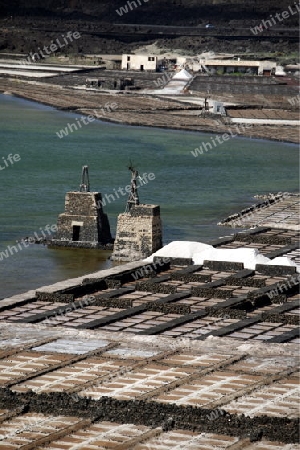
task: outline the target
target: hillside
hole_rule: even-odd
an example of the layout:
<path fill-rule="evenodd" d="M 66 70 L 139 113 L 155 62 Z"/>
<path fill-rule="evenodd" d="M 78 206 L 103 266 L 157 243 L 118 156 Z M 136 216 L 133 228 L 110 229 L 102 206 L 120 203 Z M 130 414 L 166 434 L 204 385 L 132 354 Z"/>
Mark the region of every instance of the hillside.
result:
<path fill-rule="evenodd" d="M 128 19 L 130 13 L 130 23 L 147 23 L 187 25 L 197 24 L 207 19 L 219 21 L 244 21 L 265 19 L 269 14 L 285 10 L 293 3 L 288 0 L 282 0 L 279 7 L 278 0 L 250 0 L 246 2 L 237 0 L 136 0 L 137 9 L 132 2 L 132 9 L 121 17 Z M 92 0 L 45 0 L 41 2 L 37 0 L 14 0 L 8 1 L 0 0 L 0 13 L 2 17 L 6 15 L 55 17 L 91 20 L 98 20 L 109 23 L 122 21 L 115 11 L 128 3 L 124 0 L 100 0 L 96 2 Z M 297 15 L 290 18 L 289 24 L 296 23 Z"/>
<path fill-rule="evenodd" d="M 69 30 L 81 32 L 81 40 L 68 45 L 63 54 L 102 53 L 121 53 L 135 50 L 142 45 L 156 43 L 161 49 L 178 50 L 193 54 L 208 50 L 227 52 L 254 54 L 263 57 L 271 52 L 279 58 L 287 54 L 289 63 L 297 62 L 298 46 L 298 14 L 290 14 L 286 20 L 279 22 L 254 36 L 250 29 L 259 25 L 261 21 L 270 19 L 270 15 L 289 10 L 291 4 L 290 0 L 283 0 L 278 7 L 278 0 L 251 0 L 244 2 L 237 0 L 125 0 L 98 1 L 86 0 L 45 0 L 41 4 L 40 0 L 13 0 L 9 2 L 0 0 L 0 51 L 27 54 L 45 45 Z M 214 28 L 206 30 L 205 25 L 212 22 Z M 295 5 L 291 6 L 296 10 Z"/>

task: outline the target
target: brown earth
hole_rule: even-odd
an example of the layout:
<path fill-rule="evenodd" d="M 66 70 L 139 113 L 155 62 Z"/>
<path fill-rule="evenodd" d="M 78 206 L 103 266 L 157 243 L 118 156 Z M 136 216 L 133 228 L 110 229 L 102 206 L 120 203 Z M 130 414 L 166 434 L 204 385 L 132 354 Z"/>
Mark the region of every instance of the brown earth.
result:
<path fill-rule="evenodd" d="M 230 127 L 226 118 L 222 119 L 218 116 L 200 117 L 193 103 L 183 103 L 179 100 L 170 100 L 138 94 L 117 94 L 111 95 L 104 92 L 77 90 L 71 88 L 38 82 L 15 80 L 0 77 L 0 91 L 9 93 L 58 108 L 75 112 L 86 115 L 91 114 L 102 120 L 125 124 L 197 131 L 203 131 L 211 133 L 226 133 Z M 239 127 L 239 134 L 248 137 L 270 139 L 295 143 L 299 143 L 299 128 L 288 126 L 270 126 L 254 125 L 249 128 Z M 113 102 L 117 104 L 117 109 L 109 112 L 102 108 L 106 103 L 110 104 Z"/>

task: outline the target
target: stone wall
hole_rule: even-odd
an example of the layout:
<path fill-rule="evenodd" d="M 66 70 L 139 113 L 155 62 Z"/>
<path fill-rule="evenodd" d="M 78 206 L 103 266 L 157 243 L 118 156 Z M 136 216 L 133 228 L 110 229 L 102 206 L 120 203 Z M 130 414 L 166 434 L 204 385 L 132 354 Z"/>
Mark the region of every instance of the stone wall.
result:
<path fill-rule="evenodd" d="M 147 257 L 162 247 L 162 229 L 160 215 L 160 207 L 155 205 L 139 205 L 131 208 L 130 212 L 121 214 L 118 217 L 117 230 L 113 254 L 110 259 L 124 261 L 132 261 L 142 259 Z"/>
<path fill-rule="evenodd" d="M 103 211 L 101 202 L 102 198 L 101 193 L 91 192 L 67 192 L 65 199 L 65 212 L 59 215 L 57 224 L 58 228 L 55 238 L 55 241 L 71 242 L 89 242 L 105 244 L 112 242 L 109 223 L 107 216 Z"/>

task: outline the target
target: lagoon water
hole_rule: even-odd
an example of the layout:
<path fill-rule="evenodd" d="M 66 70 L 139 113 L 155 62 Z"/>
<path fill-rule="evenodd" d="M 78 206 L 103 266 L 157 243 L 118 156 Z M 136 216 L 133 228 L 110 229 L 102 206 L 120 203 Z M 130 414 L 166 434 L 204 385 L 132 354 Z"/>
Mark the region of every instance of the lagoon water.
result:
<path fill-rule="evenodd" d="M 299 190 L 298 171 L 298 146 L 267 141 L 236 138 L 226 142 L 196 158 L 190 152 L 203 142 L 210 142 L 210 134 L 186 132 L 140 127 L 131 127 L 95 121 L 61 139 L 55 134 L 70 123 L 75 123 L 77 115 L 7 95 L 0 95 L 0 164 L 1 168 L 9 153 L 20 155 L 20 160 L 0 171 L 0 254 L 25 236 L 41 235 L 47 225 L 55 224 L 59 213 L 64 212 L 64 199 L 66 191 L 79 190 L 82 165 L 89 165 L 91 190 L 114 195 L 115 199 L 103 208 L 109 217 L 113 236 L 115 232 L 117 215 L 125 209 L 126 195 L 116 199 L 115 191 L 130 183 L 130 173 L 127 168 L 131 159 L 141 174 L 152 172 L 156 178 L 140 188 L 140 202 L 160 204 L 165 244 L 175 240 L 194 240 L 203 242 L 234 231 L 216 225 L 221 219 L 254 203 L 253 194 L 286 191 L 293 192 Z M 32 245 L 0 261 L 0 298 L 105 268 L 110 267 L 109 252 L 78 250 L 60 250 L 48 249 L 41 245 Z"/>

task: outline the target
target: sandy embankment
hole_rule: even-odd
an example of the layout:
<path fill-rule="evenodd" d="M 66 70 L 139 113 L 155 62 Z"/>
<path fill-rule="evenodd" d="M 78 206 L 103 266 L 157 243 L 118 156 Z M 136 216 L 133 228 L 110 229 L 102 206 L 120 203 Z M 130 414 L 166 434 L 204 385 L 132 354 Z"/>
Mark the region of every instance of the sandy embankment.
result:
<path fill-rule="evenodd" d="M 200 118 L 196 112 L 197 106 L 187 103 L 181 103 L 180 99 L 174 100 L 135 94 L 111 94 L 92 91 L 76 90 L 55 85 L 24 80 L 14 80 L 7 78 L 0 78 L 0 91 L 13 94 L 30 100 L 35 101 L 61 109 L 69 110 L 87 115 L 91 114 L 103 120 L 132 125 L 147 126 L 174 129 L 215 133 L 226 133 L 229 127 L 221 119 L 207 118 Z M 266 139 L 295 143 L 299 143 L 299 127 L 295 126 L 259 125 L 254 125 L 250 128 L 239 127 L 241 136 Z M 108 112 L 103 105 L 117 103 L 117 108 Z"/>

